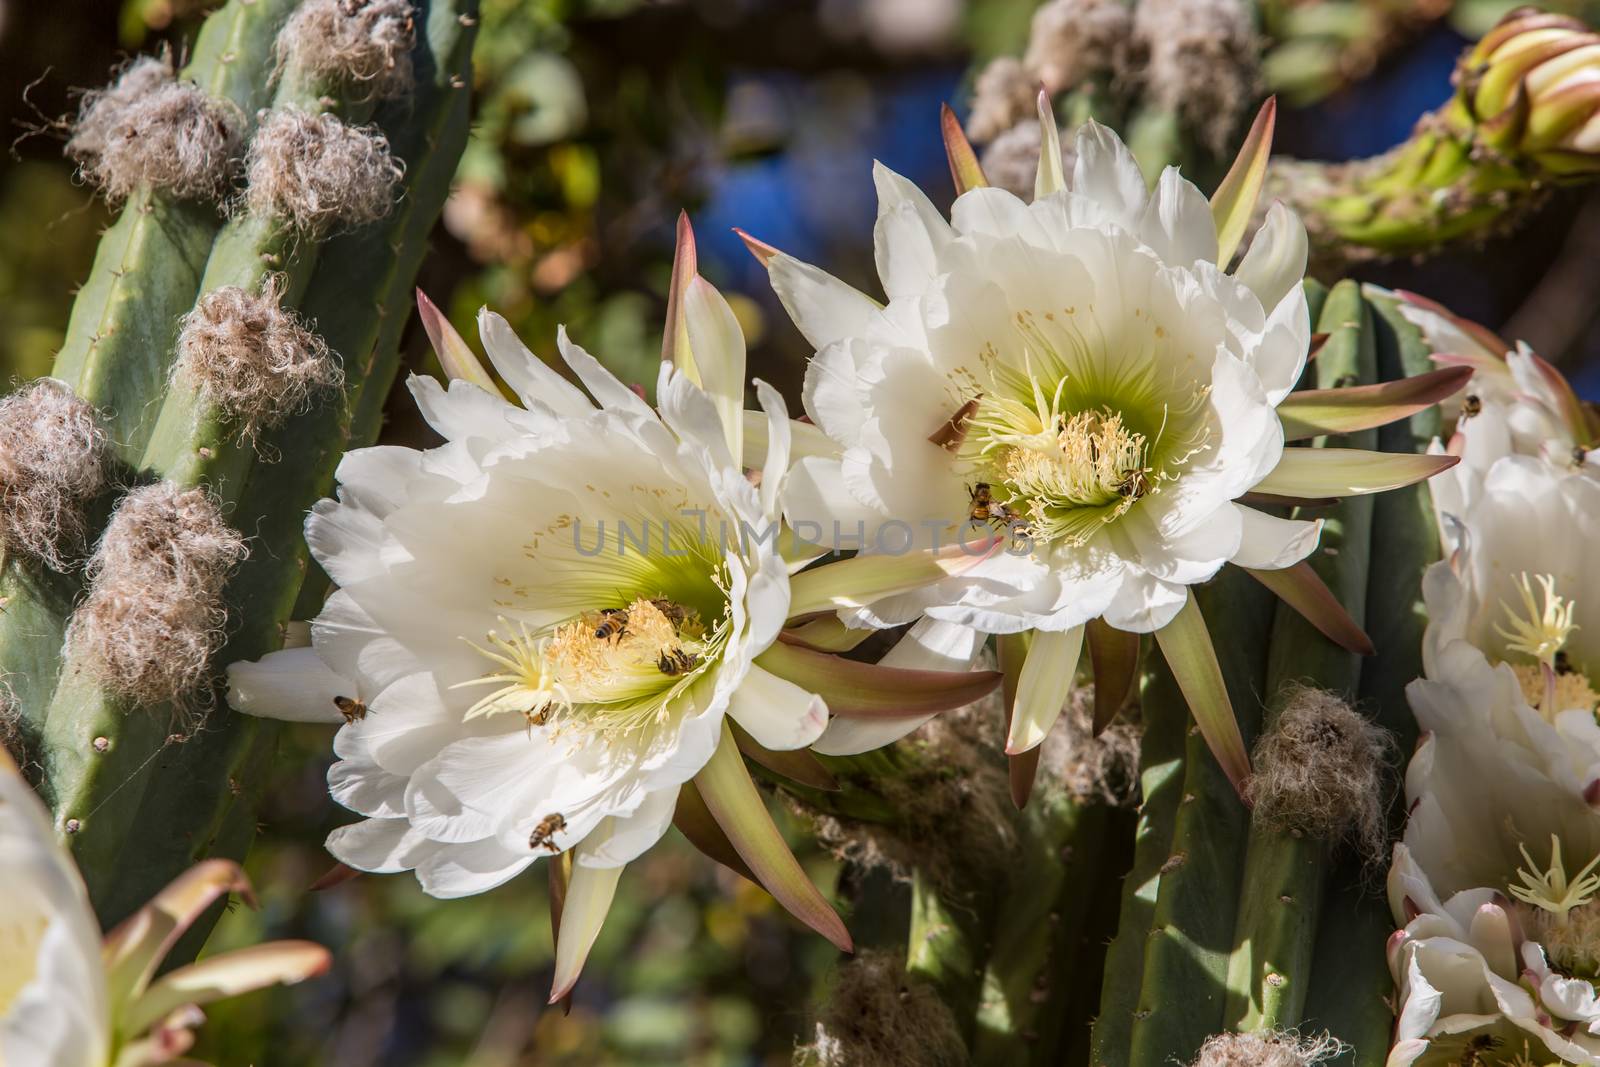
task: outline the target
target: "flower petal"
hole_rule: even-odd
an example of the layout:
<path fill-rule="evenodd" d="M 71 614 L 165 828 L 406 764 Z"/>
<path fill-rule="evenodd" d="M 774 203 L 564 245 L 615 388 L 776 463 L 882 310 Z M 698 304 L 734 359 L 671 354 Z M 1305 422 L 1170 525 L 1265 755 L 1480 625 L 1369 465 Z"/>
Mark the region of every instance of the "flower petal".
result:
<path fill-rule="evenodd" d="M 1270 96 L 1258 113 L 1234 162 L 1211 198 L 1219 249 L 1217 262 L 1224 267 L 1229 262 L 1247 230 L 1264 182 L 1274 134 L 1276 114 L 1276 98 Z"/>
<path fill-rule="evenodd" d="M 916 670 L 945 671 L 970 671 L 977 661 L 986 636 L 971 627 L 924 617 L 917 622 L 880 662 L 880 666 Z M 892 718 L 865 718 L 835 717 L 813 747 L 819 753 L 838 756 L 853 755 L 880 748 L 907 735 L 931 719 L 937 712 Z M 847 633 L 867 635 L 873 631 L 855 630 Z M 796 631 L 803 634 L 809 627 Z"/>
<path fill-rule="evenodd" d="M 466 380 L 492 394 L 498 394 L 499 387 L 469 346 L 437 306 L 418 287 L 416 294 L 419 318 L 448 378 Z"/>
<path fill-rule="evenodd" d="M 1250 763 L 1205 620 L 1191 592 L 1184 606 L 1169 624 L 1155 632 L 1158 643 L 1208 745 L 1235 789 L 1242 796 L 1243 784 L 1250 772 Z"/>
<path fill-rule="evenodd" d="M 1274 202 L 1268 210 L 1265 222 L 1253 237 L 1249 247 L 1233 275 L 1235 279 L 1255 293 L 1265 310 L 1275 308 L 1290 291 L 1302 284 L 1308 260 L 1309 242 L 1304 225 L 1297 215 L 1279 202 Z"/>
<path fill-rule="evenodd" d="M 1076 626 L 1064 631 L 1034 631 L 1019 679 L 1005 750 L 1008 755 L 1016 755 L 1030 750 L 1041 744 L 1058 718 L 1071 691 L 1083 642 L 1084 626 Z"/>
<path fill-rule="evenodd" d="M 124 1033 L 138 1035 L 183 1005 L 202 1005 L 276 984 L 294 984 L 324 973 L 331 964 L 331 955 L 324 947 L 306 941 L 277 941 L 227 952 L 172 971 L 157 981 L 140 997 L 124 1009 L 118 1023 Z"/>
<path fill-rule="evenodd" d="M 842 340 L 863 334 L 881 314 L 881 307 L 865 295 L 816 267 L 779 252 L 768 261 L 769 278 L 772 286 L 791 318 L 814 349 L 819 350 Z"/>
<path fill-rule="evenodd" d="M 710 398 L 722 423 L 729 451 L 737 466 L 742 458 L 742 413 L 744 408 L 746 349 L 744 336 L 738 322 L 726 300 L 709 282 L 697 276 L 687 286 L 684 303 L 686 329 L 698 383 Z"/>
<path fill-rule="evenodd" d="M 294 722 L 343 723 L 345 716 L 335 702 L 335 698 L 358 699 L 360 694 L 356 686 L 329 669 L 312 648 L 294 648 L 271 653 L 257 661 L 237 661 L 228 667 L 228 702 L 235 710 L 251 715 Z"/>
<path fill-rule="evenodd" d="M 1335 497 L 1379 493 L 1423 481 L 1459 463 L 1456 456 L 1377 452 L 1357 449 L 1323 447 L 1285 449 L 1278 465 L 1252 489 L 1262 493 L 1302 498 Z"/>
<path fill-rule="evenodd" d="M 922 670 L 860 662 L 811 650 L 800 645 L 778 642 L 758 656 L 757 663 L 808 691 L 818 693 L 835 716 L 900 719 L 909 714 L 937 712 L 963 706 L 983 697 L 998 684 L 999 676 L 996 672 Z"/>
<path fill-rule="evenodd" d="M 1449 367 L 1440 370 L 1379 384 L 1320 390 L 1303 390 L 1290 393 L 1278 407 L 1286 440 L 1302 439 L 1323 434 L 1344 434 L 1385 425 L 1410 416 L 1458 392 L 1474 375 L 1470 367 Z"/>
<path fill-rule="evenodd" d="M 1305 558 L 1314 551 L 1319 540 L 1324 520 L 1282 519 L 1257 510 L 1235 504 L 1242 519 L 1242 535 L 1239 547 L 1230 561 L 1248 569 L 1271 570 L 1289 566 Z"/>
<path fill-rule="evenodd" d="M 877 267 L 886 295 L 891 298 L 920 296 L 940 270 L 940 256 L 952 237 L 950 225 L 916 185 L 879 163 L 874 163 L 873 175 L 878 197 L 878 214 L 874 229 L 874 243 Z"/>
<path fill-rule="evenodd" d="M 727 713 L 763 747 L 775 750 L 803 748 L 819 737 L 828 722 L 828 707 L 822 697 L 762 668 L 758 659 L 733 695 Z"/>
<path fill-rule="evenodd" d="M 1244 569 L 1310 622 L 1325 636 L 1347 650 L 1362 655 L 1373 655 L 1376 651 L 1370 638 L 1349 614 L 1309 563 L 1302 561 L 1284 568 L 1268 570 Z"/>
<path fill-rule="evenodd" d="M 562 908 L 559 934 L 556 939 L 555 970 L 549 1002 L 553 1004 L 565 997 L 575 984 L 608 912 L 624 867 L 585 866 L 574 863 Z"/>
<path fill-rule="evenodd" d="M 1076 141 L 1076 161 L 1072 183 L 1073 195 L 1097 202 L 1117 224 L 1131 232 L 1137 230 L 1148 200 L 1148 192 L 1144 177 L 1133 155 L 1113 131 L 1091 119 L 1080 128 Z"/>
<path fill-rule="evenodd" d="M 528 349 L 503 317 L 485 308 L 479 312 L 479 331 L 486 350 L 500 376 L 514 389 L 527 406 L 536 401 L 563 415 L 582 416 L 592 411 L 594 406 L 580 390 Z"/>
<path fill-rule="evenodd" d="M 852 943 L 849 933 L 835 911 L 826 902 L 795 859 L 767 811 L 764 800 L 751 779 L 730 731 L 725 728 L 716 752 L 694 780 L 704 802 L 740 856 L 762 884 L 785 909 L 844 951 L 851 951 Z"/>

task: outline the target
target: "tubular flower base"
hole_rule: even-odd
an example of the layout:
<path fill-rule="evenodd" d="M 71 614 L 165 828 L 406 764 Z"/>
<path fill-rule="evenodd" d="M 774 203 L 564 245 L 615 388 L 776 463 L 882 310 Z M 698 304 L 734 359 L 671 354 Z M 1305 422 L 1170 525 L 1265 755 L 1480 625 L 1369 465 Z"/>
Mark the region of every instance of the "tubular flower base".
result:
<path fill-rule="evenodd" d="M 228 861 L 205 861 L 183 875 L 101 941 L 85 887 L 69 856 L 57 845 L 48 814 L 6 754 L 0 750 L 0 1015 L 0 1065 L 7 1067 L 145 1067 L 178 1060 L 192 1045 L 204 1004 L 275 984 L 299 982 L 326 971 L 330 956 L 321 946 L 299 941 L 276 942 L 222 954 L 156 976 L 175 943 L 212 904 L 231 893 L 251 901 L 251 888 L 240 867 Z"/>
<path fill-rule="evenodd" d="M 1035 634 L 1017 680 L 1006 751 L 1018 756 L 1043 741 L 1069 692 L 1089 622 L 1132 634 L 1155 633 L 1206 738 L 1236 786 L 1249 770 L 1207 625 L 1189 592 L 1229 562 L 1263 573 L 1290 568 L 1316 548 L 1320 522 L 1279 518 L 1240 503 L 1245 495 L 1339 497 L 1410 485 L 1453 464 L 1454 457 L 1394 456 L 1360 450 L 1284 448 L 1287 426 L 1299 437 L 1317 424 L 1370 427 L 1405 416 L 1459 388 L 1460 373 L 1414 384 L 1415 396 L 1330 390 L 1294 395 L 1312 339 L 1304 290 L 1305 233 L 1294 215 L 1278 205 L 1233 274 L 1224 274 L 1259 198 L 1275 112 L 1270 101 L 1212 202 L 1170 168 L 1150 194 L 1130 152 L 1110 130 L 1091 122 L 1078 132 L 1072 181 L 1062 173 L 1049 120 L 1032 204 L 984 184 L 957 126 L 945 125 L 953 173 L 961 190 L 948 223 L 917 188 L 880 166 L 875 173 L 880 206 L 875 238 L 886 307 L 798 260 L 751 241 L 791 315 L 816 350 L 803 397 L 812 426 L 794 428 L 797 458 L 786 495 L 786 516 L 795 529 L 835 521 L 861 528 L 870 559 L 911 529 L 935 545 L 993 527 L 1007 538 L 1003 549 L 956 577 L 840 612 L 849 626 L 893 627 L 924 616 L 957 632 Z M 1291 584 L 1321 582 L 1308 569 L 1288 579 L 1292 605 L 1316 612 L 1319 627 L 1367 647 L 1336 601 Z M 853 731 L 848 747 L 826 732 L 818 746 L 830 752 L 863 751 L 915 728 L 910 718 L 877 732 Z"/>
<path fill-rule="evenodd" d="M 965 557 L 919 552 L 865 574 L 847 561 L 793 577 L 776 546 L 791 427 L 781 397 L 759 381 L 767 453 L 758 486 L 743 473 L 744 343 L 727 302 L 693 271 L 693 242 L 685 223 L 657 412 L 561 333 L 560 351 L 587 395 L 526 350 L 499 316 L 483 311 L 479 331 L 495 370 L 520 396 L 522 407 L 506 402 L 474 353 L 428 301 L 421 315 L 455 381 L 411 380 L 418 406 L 448 444 L 425 452 L 383 447 L 349 453 L 339 467 L 340 499 L 321 502 L 306 525 L 312 551 L 339 587 L 312 625 L 312 645 L 232 667 L 230 702 L 245 713 L 341 723 L 329 784 L 333 797 L 365 818 L 332 834 L 327 848 L 349 868 L 378 872 L 413 870 L 426 891 L 442 898 L 482 893 L 549 857 L 564 884 L 553 1001 L 570 990 L 605 916 L 623 866 L 653 845 L 676 818 L 697 846 L 757 879 L 799 918 L 847 950 L 849 933 L 788 852 L 739 754 L 787 767 L 827 726 L 830 700 L 839 715 L 879 716 L 892 684 L 924 715 L 974 699 L 993 687 L 999 676 L 873 668 L 777 641 L 788 617 L 848 604 L 841 593 L 893 595 L 949 574 Z"/>
<path fill-rule="evenodd" d="M 1425 253 L 1455 239 L 1488 237 L 1511 229 L 1540 204 L 1552 184 L 1591 180 L 1600 169 L 1600 37 L 1578 19 L 1520 7 L 1460 58 L 1455 75 L 1456 94 L 1447 105 L 1421 118 L 1408 141 L 1381 156 L 1353 163 L 1333 165 L 1288 161 L 1275 164 L 1268 189 L 1295 207 L 1306 221 L 1318 259 Z"/>

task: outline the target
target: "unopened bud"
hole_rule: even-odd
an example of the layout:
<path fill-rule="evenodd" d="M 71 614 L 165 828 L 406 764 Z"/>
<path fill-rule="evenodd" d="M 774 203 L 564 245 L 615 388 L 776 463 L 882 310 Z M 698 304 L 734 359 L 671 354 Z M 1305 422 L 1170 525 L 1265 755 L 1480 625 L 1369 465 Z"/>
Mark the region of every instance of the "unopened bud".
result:
<path fill-rule="evenodd" d="M 1600 172 L 1600 37 L 1578 19 L 1523 8 L 1511 12 L 1463 58 L 1457 72 L 1457 101 L 1483 143 L 1506 154 L 1526 157 L 1554 176 Z"/>

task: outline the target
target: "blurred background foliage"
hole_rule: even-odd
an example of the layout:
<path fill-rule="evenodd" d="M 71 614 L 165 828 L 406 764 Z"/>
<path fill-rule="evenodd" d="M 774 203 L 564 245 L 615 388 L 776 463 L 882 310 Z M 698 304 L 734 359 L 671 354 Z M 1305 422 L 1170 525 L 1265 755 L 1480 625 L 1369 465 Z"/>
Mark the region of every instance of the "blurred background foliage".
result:
<path fill-rule="evenodd" d="M 941 100 L 963 109 L 974 73 L 989 58 L 1023 49 L 1035 0 L 485 0 L 476 60 L 474 133 L 420 282 L 469 338 L 480 305 L 502 311 L 537 353 L 552 356 L 557 322 L 626 379 L 653 386 L 676 214 L 689 210 L 699 237 L 702 272 L 726 291 L 750 338 L 752 373 L 776 384 L 795 403 L 808 352 L 730 227 L 736 226 L 870 289 L 874 157 L 948 201 L 950 184 L 936 125 Z M 270 937 L 310 937 L 334 949 L 337 965 L 326 980 L 218 1006 L 196 1054 L 221 1064 L 426 1067 L 582 1064 L 786 1064 L 835 954 L 778 913 L 766 895 L 700 858 L 676 834 L 631 867 L 569 1012 L 544 1006 L 551 956 L 544 880 L 531 875 L 470 901 L 432 902 L 409 877 L 366 877 L 315 895 L 305 890 L 330 864 L 319 843 L 342 817 L 326 798 L 327 733 L 303 727 L 287 736 L 250 865 L 264 907 L 230 912 L 211 943 L 214 950 Z M 17 141 L 0 161 L 0 374 L 8 381 L 47 373 L 107 214 L 60 157 L 65 125 L 80 89 L 99 85 L 128 54 L 168 47 L 181 54 L 208 6 L 205 0 L 0 0 L 0 116 Z M 1266 85 L 1291 105 L 1280 119 L 1279 149 L 1304 158 L 1338 160 L 1374 154 L 1405 138 L 1418 114 L 1444 101 L 1459 50 L 1513 5 L 1505 0 L 1267 0 L 1257 5 Z M 1372 263 L 1361 276 L 1419 291 L 1532 344 L 1574 378 L 1585 397 L 1600 396 L 1600 333 L 1595 299 L 1600 206 L 1592 193 L 1566 191 L 1517 237 L 1424 263 Z M 793 828 L 795 843 L 820 883 L 879 908 L 850 918 L 859 944 L 903 937 L 904 892 L 852 893 L 851 879 Z M 386 441 L 427 445 L 428 434 L 400 389 L 391 400 Z M 438 372 L 419 329 L 406 342 L 413 370 Z M 1600 3 L 1562 0 L 1550 5 L 1595 19 Z"/>

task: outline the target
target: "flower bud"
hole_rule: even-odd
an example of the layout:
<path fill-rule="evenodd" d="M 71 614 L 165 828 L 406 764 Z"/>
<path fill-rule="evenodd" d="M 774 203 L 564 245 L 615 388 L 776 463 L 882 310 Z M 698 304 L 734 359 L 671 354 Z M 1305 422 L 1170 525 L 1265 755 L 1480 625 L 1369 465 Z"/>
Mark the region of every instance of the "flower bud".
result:
<path fill-rule="evenodd" d="M 1521 8 L 1510 13 L 1463 58 L 1457 72 L 1458 102 L 1484 144 L 1507 154 L 1525 156 L 1554 176 L 1577 175 L 1600 171 L 1600 37 L 1578 19 Z"/>

